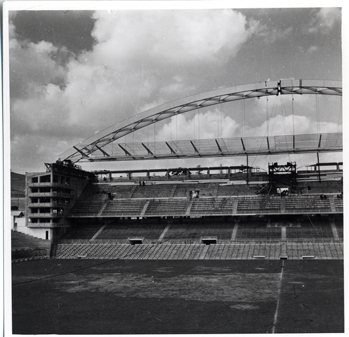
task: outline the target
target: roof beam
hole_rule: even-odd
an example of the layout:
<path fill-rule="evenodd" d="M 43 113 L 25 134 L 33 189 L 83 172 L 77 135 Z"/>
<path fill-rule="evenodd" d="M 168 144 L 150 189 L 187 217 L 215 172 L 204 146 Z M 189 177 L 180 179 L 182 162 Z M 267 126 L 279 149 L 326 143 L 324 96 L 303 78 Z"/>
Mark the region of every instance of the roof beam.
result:
<path fill-rule="evenodd" d="M 242 138 L 240 138 L 242 144 L 243 150 L 244 151 L 246 152 L 245 146 Z"/>
<path fill-rule="evenodd" d="M 171 153 L 171 154 L 175 154 L 176 156 L 176 153 L 168 143 L 169 142 L 165 142 L 169 149 L 170 149 Z"/>
<path fill-rule="evenodd" d="M 218 148 L 221 153 L 222 155 L 223 153 L 223 152 L 216 138 L 215 141 L 215 142 Z"/>
<path fill-rule="evenodd" d="M 321 145 L 322 135 L 322 134 L 320 134 L 319 139 L 318 147 L 319 149 Z"/>
<path fill-rule="evenodd" d="M 97 145 L 95 143 L 95 147 L 100 151 L 106 156 L 110 157 L 111 156 Z"/>
<path fill-rule="evenodd" d="M 196 153 L 201 154 L 199 152 L 192 141 L 190 139 L 190 142 Z"/>
<path fill-rule="evenodd" d="M 269 152 L 270 150 L 269 138 L 267 135 L 266 137 L 268 150 Z"/>
<path fill-rule="evenodd" d="M 73 148 L 79 152 L 84 158 L 89 158 L 89 156 L 79 149 L 77 147 L 73 146 Z"/>
<path fill-rule="evenodd" d="M 127 155 L 132 157 L 132 154 L 125 149 L 121 144 L 118 144 L 118 145 L 125 153 Z"/>
<path fill-rule="evenodd" d="M 154 155 L 147 146 L 143 143 L 141 143 L 143 147 L 147 150 L 148 154 L 153 155 Z"/>

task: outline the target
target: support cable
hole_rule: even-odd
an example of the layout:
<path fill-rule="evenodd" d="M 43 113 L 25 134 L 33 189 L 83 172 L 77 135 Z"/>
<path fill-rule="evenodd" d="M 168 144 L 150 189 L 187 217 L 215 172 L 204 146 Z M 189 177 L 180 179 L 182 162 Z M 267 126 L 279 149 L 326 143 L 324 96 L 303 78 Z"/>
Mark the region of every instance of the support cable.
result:
<path fill-rule="evenodd" d="M 200 134 L 200 115 L 199 108 L 197 109 L 198 123 L 198 139 L 201 139 Z"/>
<path fill-rule="evenodd" d="M 293 96 L 293 92 L 292 94 L 292 134 L 294 137 L 294 110 L 293 103 L 294 99 Z"/>
<path fill-rule="evenodd" d="M 316 100 L 316 112 L 317 128 L 317 132 L 319 135 L 319 120 L 318 105 L 318 95 L 317 93 L 315 94 Z"/>
<path fill-rule="evenodd" d="M 266 110 L 267 126 L 267 131 L 266 135 L 268 138 L 269 134 L 269 119 L 268 104 L 268 96 L 265 98 L 267 98 L 266 105 Z"/>
<path fill-rule="evenodd" d="M 245 107 L 245 100 L 243 100 L 243 106 L 244 104 L 243 111 L 243 123 L 242 134 L 243 138 L 245 134 L 244 135 L 245 131 L 245 112 L 246 114 Z"/>
<path fill-rule="evenodd" d="M 286 147 L 289 160 L 291 162 L 289 151 L 288 143 L 287 142 L 285 123 L 286 113 L 286 107 L 285 109 L 281 96 L 280 98 L 281 105 L 281 109 L 283 120 L 282 118 L 283 122 L 284 134 Z"/>

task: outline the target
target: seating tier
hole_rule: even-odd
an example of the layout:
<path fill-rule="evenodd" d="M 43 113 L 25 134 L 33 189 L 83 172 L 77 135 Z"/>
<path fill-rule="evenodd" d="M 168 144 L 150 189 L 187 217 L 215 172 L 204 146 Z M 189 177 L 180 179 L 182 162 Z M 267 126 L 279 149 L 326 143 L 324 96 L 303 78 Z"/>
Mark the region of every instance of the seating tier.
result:
<path fill-rule="evenodd" d="M 181 223 L 171 224 L 164 238 L 165 241 L 176 242 L 183 242 L 187 243 L 200 242 L 200 238 L 204 236 L 208 236 L 217 237 L 218 240 L 230 240 L 232 235 L 233 227 L 233 223 L 213 223 L 192 223 L 191 224 Z"/>
<path fill-rule="evenodd" d="M 197 214 L 197 215 L 222 214 L 231 215 L 233 210 L 233 206 L 234 200 L 233 198 L 201 198 L 199 199 L 194 199 L 191 209 L 190 214 L 194 215 Z"/>
<path fill-rule="evenodd" d="M 106 240 L 116 240 L 128 242 L 127 239 L 131 237 L 136 237 L 143 238 L 149 240 L 157 240 L 160 236 L 164 229 L 167 224 L 161 223 L 151 223 L 144 223 L 130 224 L 120 223 L 108 224 L 101 232 L 97 237 L 95 241 Z"/>
<path fill-rule="evenodd" d="M 141 213 L 147 201 L 148 200 L 140 199 L 141 200 L 133 199 L 119 199 L 115 200 L 110 200 L 104 210 L 102 214 L 104 216 L 136 216 L 134 217 L 140 216 Z"/>
<path fill-rule="evenodd" d="M 189 200 L 182 198 L 184 199 L 167 199 L 151 200 L 148 206 L 146 211 L 145 216 L 154 216 L 158 215 L 165 216 L 181 216 L 185 215 L 187 209 L 189 204 Z"/>

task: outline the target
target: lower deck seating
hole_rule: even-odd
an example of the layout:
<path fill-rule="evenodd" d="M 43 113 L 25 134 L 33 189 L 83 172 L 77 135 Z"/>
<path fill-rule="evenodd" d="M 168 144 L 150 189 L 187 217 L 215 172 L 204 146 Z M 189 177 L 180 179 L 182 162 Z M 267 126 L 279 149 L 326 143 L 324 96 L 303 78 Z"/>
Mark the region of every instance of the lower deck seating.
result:
<path fill-rule="evenodd" d="M 249 223 L 251 224 L 244 223 L 239 225 L 237 232 L 236 241 L 250 241 L 248 240 L 256 241 L 265 241 L 274 240 L 281 241 L 281 227 L 270 226 L 266 223 Z"/>
<path fill-rule="evenodd" d="M 171 224 L 169 228 L 164 237 L 164 241 L 174 242 L 193 243 L 199 243 L 201 238 L 207 236 L 212 237 L 216 237 L 218 241 L 223 240 L 230 240 L 232 236 L 233 229 L 234 223 L 189 223 L 191 224 L 185 223 L 175 223 Z"/>
<path fill-rule="evenodd" d="M 120 223 L 117 222 L 112 224 L 108 224 L 99 234 L 96 238 L 96 241 L 107 240 L 116 240 L 127 243 L 129 237 L 136 237 L 143 238 L 147 240 L 155 241 L 158 239 L 165 228 L 166 224 L 164 223 L 132 223 L 134 224 Z"/>
<path fill-rule="evenodd" d="M 334 199 L 335 211 L 338 212 L 343 212 L 343 199 L 334 198 L 336 199 Z"/>
<path fill-rule="evenodd" d="M 289 259 L 303 259 L 304 256 L 312 256 L 318 259 L 343 259 L 343 243 L 324 242 L 326 243 L 306 242 L 296 243 L 256 242 L 240 243 L 228 243 L 207 245 L 203 244 L 147 244 L 141 245 L 119 244 L 58 244 L 57 251 L 57 259 L 74 259 L 78 258 L 95 259 L 124 259 L 129 260 L 133 259 L 160 260 L 246 260 L 259 258 L 263 258 L 273 260 L 278 260 L 282 257 Z"/>
<path fill-rule="evenodd" d="M 324 240 L 333 240 L 334 238 L 330 223 L 320 223 L 313 221 L 308 220 L 308 221 L 299 222 L 298 226 L 287 227 L 287 239 L 289 240 L 302 241 L 311 239 Z"/>
<path fill-rule="evenodd" d="M 101 225 L 91 224 L 80 224 L 72 227 L 70 229 L 63 237 L 63 239 L 68 239 L 75 240 L 73 239 L 84 240 L 90 240 L 97 232 L 101 227 Z"/>

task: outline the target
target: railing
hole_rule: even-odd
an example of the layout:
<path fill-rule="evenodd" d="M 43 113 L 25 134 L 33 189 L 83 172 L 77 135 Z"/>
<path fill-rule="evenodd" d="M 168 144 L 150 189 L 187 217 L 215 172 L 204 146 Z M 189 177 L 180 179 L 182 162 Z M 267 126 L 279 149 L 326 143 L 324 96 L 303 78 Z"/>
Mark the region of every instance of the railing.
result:
<path fill-rule="evenodd" d="M 28 185 L 30 187 L 56 187 L 71 188 L 70 184 L 65 183 L 51 182 L 29 182 Z"/>
<path fill-rule="evenodd" d="M 63 217 L 64 215 L 65 214 L 51 213 L 29 213 L 28 216 L 30 218 L 50 218 Z"/>

